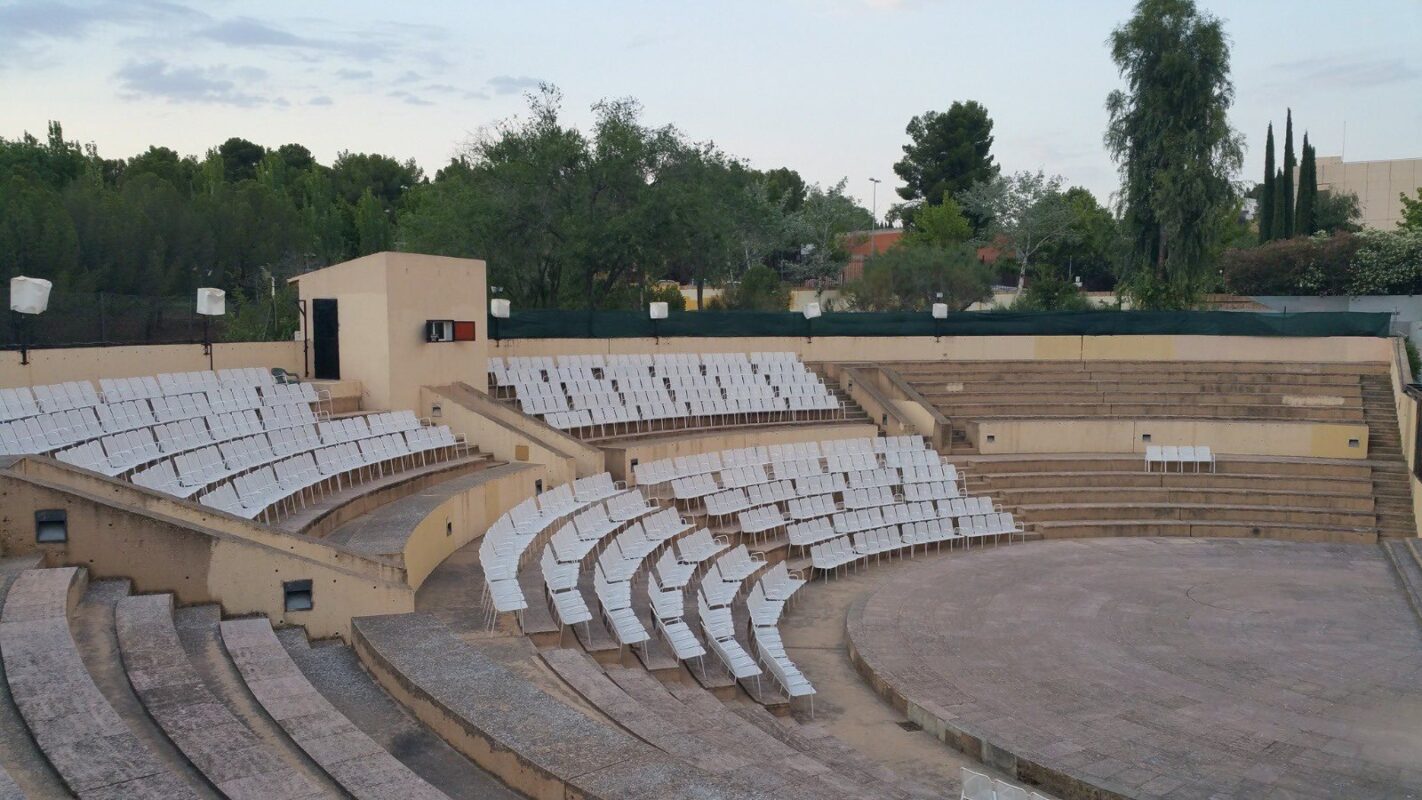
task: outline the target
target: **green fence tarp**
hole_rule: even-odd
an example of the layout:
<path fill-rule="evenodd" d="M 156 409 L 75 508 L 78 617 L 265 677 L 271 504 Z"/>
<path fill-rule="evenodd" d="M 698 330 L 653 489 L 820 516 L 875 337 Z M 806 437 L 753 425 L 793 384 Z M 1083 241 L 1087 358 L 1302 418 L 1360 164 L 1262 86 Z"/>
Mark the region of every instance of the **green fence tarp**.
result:
<path fill-rule="evenodd" d="M 1219 311 L 1180 312 L 1162 311 L 1041 312 L 959 312 L 937 321 L 927 312 L 879 312 L 829 313 L 811 321 L 794 312 L 681 312 L 653 322 L 644 311 L 527 310 L 514 312 L 509 319 L 490 319 L 489 331 L 497 339 L 681 337 L 920 336 L 1113 335 L 1216 335 L 1276 337 L 1388 337 L 1391 314 L 1381 313 L 1333 312 L 1267 313 Z"/>

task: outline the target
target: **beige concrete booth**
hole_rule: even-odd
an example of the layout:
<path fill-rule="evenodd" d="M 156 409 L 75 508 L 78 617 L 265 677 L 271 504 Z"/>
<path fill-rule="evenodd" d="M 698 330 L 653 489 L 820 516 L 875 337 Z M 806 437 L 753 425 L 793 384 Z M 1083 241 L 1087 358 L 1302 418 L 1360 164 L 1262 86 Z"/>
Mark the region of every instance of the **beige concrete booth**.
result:
<path fill-rule="evenodd" d="M 364 387 L 363 407 L 368 410 L 417 408 L 421 386 L 464 382 L 482 391 L 487 389 L 486 270 L 484 261 L 385 251 L 294 277 L 305 313 L 301 335 L 311 346 L 313 378 L 356 380 Z M 473 325 L 473 340 L 430 341 L 426 325 L 431 321 Z"/>

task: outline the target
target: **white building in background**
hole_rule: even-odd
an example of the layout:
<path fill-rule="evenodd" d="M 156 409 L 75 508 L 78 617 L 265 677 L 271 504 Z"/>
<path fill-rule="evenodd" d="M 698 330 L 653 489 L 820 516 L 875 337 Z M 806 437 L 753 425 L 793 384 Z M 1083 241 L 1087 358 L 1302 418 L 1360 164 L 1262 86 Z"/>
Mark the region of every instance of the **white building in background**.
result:
<path fill-rule="evenodd" d="M 1319 191 L 1352 193 L 1358 197 L 1364 226 L 1384 230 L 1394 229 L 1401 217 L 1401 203 L 1398 195 L 1405 194 L 1413 198 L 1422 183 L 1422 158 L 1376 161 L 1344 162 L 1340 156 L 1319 156 L 1316 160 Z"/>

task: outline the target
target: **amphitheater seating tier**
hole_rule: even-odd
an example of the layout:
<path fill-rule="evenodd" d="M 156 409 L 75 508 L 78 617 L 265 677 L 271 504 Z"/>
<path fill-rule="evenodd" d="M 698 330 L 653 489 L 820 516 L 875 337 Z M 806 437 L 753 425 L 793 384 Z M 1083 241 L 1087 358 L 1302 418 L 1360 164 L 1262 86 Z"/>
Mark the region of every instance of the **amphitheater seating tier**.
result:
<path fill-rule="evenodd" d="M 125 722 L 97 686 L 83 662 L 69 626 L 69 610 L 87 584 L 84 571 L 72 568 L 31 570 L 21 574 L 10 586 L 0 621 L 0 650 L 13 699 L 34 739 L 70 791 L 82 798 L 195 798 L 200 796 L 182 778 L 170 771 Z"/>
<path fill-rule="evenodd" d="M 355 798 L 383 798 L 395 796 L 417 800 L 435 800 L 448 797 L 418 776 L 343 716 L 313 687 L 289 656 L 264 618 L 225 620 L 221 625 L 223 642 L 251 692 L 264 709 L 309 756 Z"/>

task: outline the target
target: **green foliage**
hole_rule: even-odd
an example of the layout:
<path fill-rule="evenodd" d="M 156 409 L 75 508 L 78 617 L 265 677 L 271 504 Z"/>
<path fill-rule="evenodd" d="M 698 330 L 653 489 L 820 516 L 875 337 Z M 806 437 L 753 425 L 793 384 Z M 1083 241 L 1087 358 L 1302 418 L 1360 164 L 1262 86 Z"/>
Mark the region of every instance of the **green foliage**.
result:
<path fill-rule="evenodd" d="M 1286 128 L 1284 150 L 1284 161 L 1282 171 L 1282 181 L 1279 185 L 1279 201 L 1282 206 L 1283 215 L 1278 238 L 1290 238 L 1296 235 L 1295 196 L 1295 173 L 1294 169 L 1297 164 L 1293 143 L 1293 129 L 1290 108 L 1286 113 Z"/>
<path fill-rule="evenodd" d="M 779 275 L 767 266 L 758 265 L 746 270 L 737 283 L 727 286 L 721 298 L 721 305 L 728 310 L 785 311 L 789 308 L 790 296 L 789 290 L 783 286 Z"/>
<path fill-rule="evenodd" d="M 646 292 L 646 299 L 647 303 L 656 302 L 666 302 L 670 311 L 684 311 L 686 307 L 686 298 L 677 285 L 662 284 L 649 288 Z"/>
<path fill-rule="evenodd" d="M 990 297 L 991 270 L 977 259 L 974 248 L 960 244 L 946 247 L 927 245 L 896 247 L 867 260 L 862 278 L 845 286 L 845 293 L 852 307 L 862 311 L 928 310 L 934 302 L 945 302 L 952 310 L 960 310 L 977 301 Z"/>
<path fill-rule="evenodd" d="M 1355 194 L 1343 192 L 1320 191 L 1315 202 L 1315 229 L 1326 233 L 1357 232 L 1361 229 L 1361 210 L 1358 198 Z"/>
<path fill-rule="evenodd" d="M 1413 382 L 1415 382 L 1422 371 L 1422 357 L 1419 357 L 1418 349 L 1410 338 L 1404 338 L 1404 345 Z"/>
<path fill-rule="evenodd" d="M 1393 231 L 1364 230 L 1356 235 L 1361 242 L 1351 264 L 1347 293 L 1353 295 L 1422 294 L 1422 231 L 1405 230 Z"/>
<path fill-rule="evenodd" d="M 1348 296 L 1422 293 L 1422 232 L 1365 230 L 1355 234 L 1342 232 L 1277 241 L 1260 247 L 1226 251 L 1220 260 L 1227 288 L 1237 293 L 1250 294 Z"/>
<path fill-rule="evenodd" d="M 1349 266 L 1362 242 L 1346 232 L 1330 236 L 1301 237 L 1277 240 L 1260 246 L 1228 250 L 1223 253 L 1219 261 L 1226 288 L 1233 293 L 1249 295 L 1339 295 L 1347 292 Z"/>
<path fill-rule="evenodd" d="M 1110 122 L 1104 139 L 1120 169 L 1123 226 L 1131 246 L 1124 266 L 1126 289 L 1140 308 L 1190 308 L 1215 279 L 1212 258 L 1236 199 L 1233 178 L 1242 161 L 1241 138 L 1229 125 L 1228 113 L 1235 95 L 1229 75 L 1229 46 L 1220 20 L 1198 11 L 1192 0 L 1139 0 L 1131 19 L 1114 31 L 1109 40 L 1112 57 L 1128 87 L 1107 97 Z"/>
<path fill-rule="evenodd" d="M 1266 243 L 1274 239 L 1274 214 L 1275 196 L 1277 189 L 1275 182 L 1275 148 L 1272 121 L 1267 128 L 1265 151 L 1264 181 L 1258 201 L 1259 243 Z"/>
<path fill-rule="evenodd" d="M 1402 216 L 1398 223 L 1399 228 L 1416 232 L 1422 232 L 1422 188 L 1418 188 L 1416 199 L 1410 198 L 1404 193 L 1399 195 L 1402 206 Z"/>
<path fill-rule="evenodd" d="M 973 228 L 957 201 L 950 197 L 945 197 L 941 203 L 920 208 L 914 215 L 913 227 L 904 232 L 903 243 L 909 245 L 925 245 L 943 247 L 965 243 L 973 237 Z"/>
<path fill-rule="evenodd" d="M 1091 310 L 1093 306 L 1085 295 L 1071 282 L 1067 281 L 1059 269 L 1049 265 L 1038 265 L 1033 268 L 1032 278 L 1010 306 L 1012 311 L 1080 311 Z"/>
<path fill-rule="evenodd" d="M 224 341 L 273 341 L 290 340 L 299 326 L 299 318 L 296 289 L 283 281 L 265 290 L 240 290 L 228 295 L 223 335 Z"/>
<path fill-rule="evenodd" d="M 916 206 L 937 204 L 960 193 L 976 183 L 991 180 L 999 173 L 991 153 L 993 123 L 985 107 L 973 100 L 954 102 L 946 112 L 928 111 L 912 118 L 905 130 L 911 141 L 903 147 L 904 157 L 894 165 L 894 172 L 905 184 L 896 191 L 907 203 L 897 208 L 898 216 L 911 222 Z"/>
<path fill-rule="evenodd" d="M 1044 243 L 1033 258 L 1040 264 L 1054 266 L 1070 278 L 1079 277 L 1087 291 L 1110 291 L 1116 286 L 1116 265 L 1121 258 L 1124 245 L 1119 223 L 1107 208 L 1101 206 L 1091 192 L 1081 187 L 1072 187 L 1063 194 L 1063 200 L 1072 209 L 1072 221 L 1066 234 Z"/>
<path fill-rule="evenodd" d="M 1309 144 L 1306 132 L 1302 144 L 1302 158 L 1299 171 L 1299 183 L 1295 209 L 1295 228 L 1299 235 L 1310 236 L 1317 232 L 1317 218 L 1316 211 L 1318 194 L 1315 149 Z"/>
<path fill-rule="evenodd" d="M 1010 176 L 1001 176 L 974 185 L 959 195 L 964 205 L 974 217 L 985 222 L 983 235 L 984 243 L 1001 244 L 1018 260 L 1018 288 L 1024 286 L 1033 258 L 1041 248 L 1056 241 L 1062 241 L 1074 235 L 1073 225 L 1077 219 L 1077 209 L 1067 201 L 1061 190 L 1061 176 L 1047 177 L 1041 170 L 1035 173 L 1020 172 Z"/>

